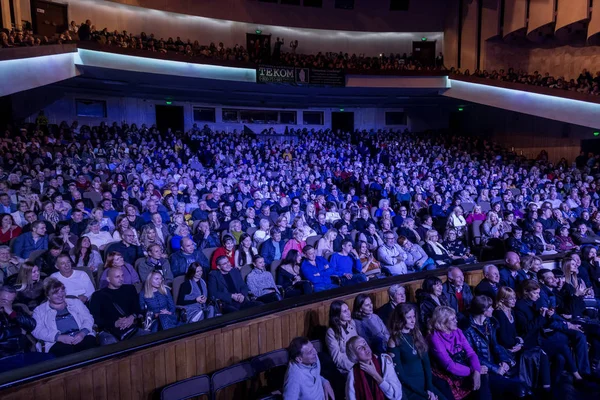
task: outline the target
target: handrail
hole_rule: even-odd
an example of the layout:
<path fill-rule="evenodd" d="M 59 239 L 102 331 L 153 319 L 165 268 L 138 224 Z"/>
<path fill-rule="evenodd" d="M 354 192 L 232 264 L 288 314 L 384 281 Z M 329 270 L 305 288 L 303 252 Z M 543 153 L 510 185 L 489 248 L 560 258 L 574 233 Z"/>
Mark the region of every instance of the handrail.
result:
<path fill-rule="evenodd" d="M 57 374 L 110 359 L 124 357 L 138 351 L 162 344 L 168 343 L 192 336 L 220 329 L 233 324 L 237 324 L 284 311 L 362 292 L 366 292 L 387 287 L 393 284 L 402 284 L 420 280 L 430 276 L 437 276 L 444 275 L 448 269 L 440 269 L 403 275 L 370 281 L 355 285 L 288 299 L 233 313 L 192 324 L 185 325 L 145 336 L 133 338 L 113 345 L 95 348 L 27 367 L 0 374 L 0 390 L 20 385 L 37 380 L 50 377 Z M 486 264 L 504 265 L 504 260 L 495 260 L 460 267 L 465 272 L 481 270 Z M 562 254 L 541 257 L 545 262 L 562 259 Z"/>

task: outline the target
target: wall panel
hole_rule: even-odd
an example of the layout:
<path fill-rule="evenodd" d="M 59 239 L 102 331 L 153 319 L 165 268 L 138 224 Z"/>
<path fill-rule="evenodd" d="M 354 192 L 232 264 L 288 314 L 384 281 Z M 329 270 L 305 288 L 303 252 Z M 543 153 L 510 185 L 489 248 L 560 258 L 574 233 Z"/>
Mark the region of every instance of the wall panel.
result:
<path fill-rule="evenodd" d="M 589 16 L 589 0 L 558 0 L 557 16 L 556 21 L 556 27 L 557 35 L 561 35 L 558 31 L 568 27 L 577 22 L 587 19 Z"/>
<path fill-rule="evenodd" d="M 496 38 L 500 35 L 500 10 L 501 4 L 500 0 L 480 0 L 482 3 L 481 43 L 480 68 L 483 69 L 486 64 L 487 54 L 487 50 L 486 41 Z"/>
<path fill-rule="evenodd" d="M 478 23 L 479 19 L 478 10 L 480 0 L 461 0 L 463 3 L 463 7 L 461 41 L 461 69 L 464 71 L 468 69 L 472 72 L 476 69 L 477 65 L 478 49 Z"/>
<path fill-rule="evenodd" d="M 555 22 L 555 17 L 554 15 L 556 0 L 536 0 L 529 3 L 529 15 L 527 35 L 531 40 L 535 40 L 540 30 L 546 26 Z"/>
<path fill-rule="evenodd" d="M 590 22 L 588 26 L 588 43 L 597 45 L 600 44 L 600 4 L 595 4 L 597 5 L 593 8 Z"/>
<path fill-rule="evenodd" d="M 516 32 L 526 28 L 527 22 L 526 20 L 527 16 L 527 0 L 505 0 L 504 17 L 503 32 L 503 36 L 506 37 Z"/>

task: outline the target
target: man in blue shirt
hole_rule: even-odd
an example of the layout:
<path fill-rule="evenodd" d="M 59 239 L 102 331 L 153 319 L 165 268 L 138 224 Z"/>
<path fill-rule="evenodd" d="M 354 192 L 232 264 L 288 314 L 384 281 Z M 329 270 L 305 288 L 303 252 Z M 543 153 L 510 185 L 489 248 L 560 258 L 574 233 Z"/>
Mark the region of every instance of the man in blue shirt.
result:
<path fill-rule="evenodd" d="M 316 255 L 316 249 L 312 246 L 308 245 L 303 248 L 304 259 L 301 265 L 301 272 L 304 277 L 313 284 L 315 292 L 338 288 L 338 285 L 333 284 L 330 277 L 336 275 L 336 271 L 330 267 L 326 259 Z"/>
<path fill-rule="evenodd" d="M 357 256 L 352 256 L 351 254 L 353 250 L 352 241 L 344 238 L 341 245 L 341 251 L 333 254 L 330 260 L 330 268 L 333 269 L 335 275 L 339 276 L 341 281 L 342 286 L 344 286 L 364 282 L 368 280 L 365 274 L 362 273 L 360 261 Z"/>
<path fill-rule="evenodd" d="M 13 249 L 13 253 L 18 257 L 26 261 L 32 252 L 38 250 L 48 250 L 48 237 L 46 234 L 46 224 L 42 221 L 34 221 L 31 228 L 31 232 L 27 232 L 22 234 L 16 238 Z"/>

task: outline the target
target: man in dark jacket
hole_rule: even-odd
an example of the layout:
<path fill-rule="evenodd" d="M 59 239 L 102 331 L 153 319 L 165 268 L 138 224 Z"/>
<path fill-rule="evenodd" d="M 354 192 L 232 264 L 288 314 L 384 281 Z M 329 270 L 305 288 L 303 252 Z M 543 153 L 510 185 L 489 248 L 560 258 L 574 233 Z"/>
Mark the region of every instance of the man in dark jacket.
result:
<path fill-rule="evenodd" d="M 263 304 L 263 303 L 249 300 L 249 290 L 238 269 L 233 267 L 226 256 L 221 256 L 216 259 L 217 270 L 210 271 L 208 282 L 208 292 L 213 299 L 219 300 L 223 303 L 222 310 L 223 314 Z"/>
<path fill-rule="evenodd" d="M 110 245 L 107 251 L 107 254 L 114 251 L 118 252 L 122 255 L 125 262 L 131 265 L 135 265 L 136 260 L 144 257 L 144 255 L 142 247 L 134 243 L 135 237 L 134 232 L 130 229 L 126 229 L 123 233 L 123 237 L 121 241 Z"/>
<path fill-rule="evenodd" d="M 270 266 L 272 262 L 277 260 L 281 260 L 285 243 L 281 237 L 281 231 L 278 227 L 273 227 L 270 232 L 270 238 L 263 243 L 260 249 L 260 254 L 264 259 L 266 266 Z"/>
<path fill-rule="evenodd" d="M 173 277 L 177 277 L 185 274 L 189 265 L 194 262 L 199 262 L 202 267 L 205 274 L 208 274 L 210 270 L 209 261 L 202 251 L 196 249 L 193 240 L 186 237 L 181 240 L 181 246 L 180 250 L 172 254 L 169 260 Z"/>
<path fill-rule="evenodd" d="M 99 334 L 100 345 L 106 345 L 116 343 L 121 340 L 124 340 L 132 336 L 137 336 L 150 332 L 140 329 L 135 329 L 135 320 L 141 313 L 138 293 L 133 285 L 123 285 L 123 272 L 121 268 L 109 268 L 107 275 L 108 287 L 95 292 L 92 296 L 90 303 L 90 308 L 95 322 L 102 331 Z"/>
<path fill-rule="evenodd" d="M 483 272 L 484 278 L 480 282 L 475 288 L 475 295 L 484 295 L 494 300 L 495 300 L 499 288 L 500 276 L 498 268 L 494 264 L 490 264 L 483 267 Z"/>
<path fill-rule="evenodd" d="M 499 271 L 500 275 L 500 285 L 509 287 L 514 290 L 518 291 L 520 285 L 523 281 L 527 280 L 527 276 L 521 268 L 519 255 L 513 251 L 508 251 L 505 256 L 505 267 Z"/>
<path fill-rule="evenodd" d="M 450 267 L 447 272 L 447 280 L 443 285 L 443 292 L 447 299 L 450 307 L 451 307 L 456 311 L 460 326 L 466 326 L 468 323 L 468 318 L 467 311 L 473 299 L 473 295 L 470 287 L 464 281 L 464 275 L 461 269 L 457 267 Z"/>
<path fill-rule="evenodd" d="M 15 287 L 10 286 L 0 286 L 0 373 L 51 359 L 54 357 L 50 354 L 44 353 L 28 352 L 31 345 L 24 332 L 31 333 L 35 328 L 36 322 L 32 317 L 21 311 L 13 309 L 13 303 L 17 295 Z"/>

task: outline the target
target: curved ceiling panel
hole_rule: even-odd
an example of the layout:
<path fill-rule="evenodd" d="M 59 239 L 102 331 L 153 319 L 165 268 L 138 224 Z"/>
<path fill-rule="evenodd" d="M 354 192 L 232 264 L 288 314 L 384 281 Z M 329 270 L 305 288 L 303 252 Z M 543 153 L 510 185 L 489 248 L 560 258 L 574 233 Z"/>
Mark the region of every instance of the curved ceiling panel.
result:
<path fill-rule="evenodd" d="M 553 23 L 555 22 L 555 18 L 554 14 L 555 6 L 557 0 L 537 0 L 530 2 L 529 8 L 529 15 L 527 37 L 529 40 L 536 41 L 543 39 L 546 33 L 553 33 Z"/>
<path fill-rule="evenodd" d="M 572 33 L 573 25 L 579 22 L 584 21 L 589 18 L 589 0 L 558 0 L 558 4 L 555 35 L 559 38 L 563 38 L 570 35 Z"/>
<path fill-rule="evenodd" d="M 525 29 L 527 25 L 527 0 L 505 0 L 504 14 L 503 35 L 505 38 Z"/>

